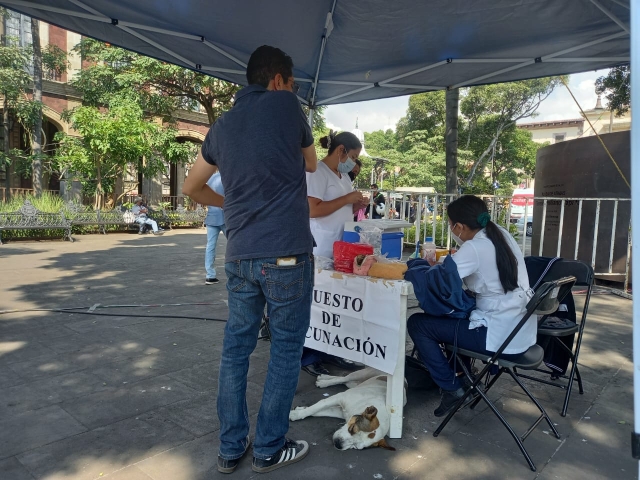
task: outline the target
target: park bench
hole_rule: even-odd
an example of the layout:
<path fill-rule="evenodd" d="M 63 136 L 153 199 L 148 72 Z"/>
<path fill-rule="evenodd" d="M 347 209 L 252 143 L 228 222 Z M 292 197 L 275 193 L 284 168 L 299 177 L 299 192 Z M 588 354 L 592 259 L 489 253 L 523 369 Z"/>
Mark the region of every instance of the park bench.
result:
<path fill-rule="evenodd" d="M 197 224 L 201 225 L 203 224 L 207 214 L 207 210 L 200 205 L 199 204 L 195 210 L 187 210 L 184 206 L 180 205 L 174 210 L 168 210 L 164 208 L 159 212 L 151 212 L 151 218 L 166 225 L 171 229 L 173 224 L 182 223 Z"/>
<path fill-rule="evenodd" d="M 112 225 L 129 227 L 133 226 L 137 226 L 134 215 L 129 211 L 118 208 L 111 210 L 92 210 L 84 205 L 80 205 L 74 202 L 70 201 L 65 206 L 63 210 L 66 216 L 71 222 L 72 225 L 97 225 L 102 233 L 106 235 L 106 226 Z"/>
<path fill-rule="evenodd" d="M 0 244 L 2 244 L 2 232 L 6 230 L 24 230 L 28 229 L 37 230 L 64 230 L 63 239 L 67 239 L 72 242 L 74 241 L 71 232 L 72 224 L 62 211 L 55 213 L 42 212 L 35 208 L 29 200 L 25 200 L 23 204 L 17 211 L 11 212 L 0 212 Z"/>

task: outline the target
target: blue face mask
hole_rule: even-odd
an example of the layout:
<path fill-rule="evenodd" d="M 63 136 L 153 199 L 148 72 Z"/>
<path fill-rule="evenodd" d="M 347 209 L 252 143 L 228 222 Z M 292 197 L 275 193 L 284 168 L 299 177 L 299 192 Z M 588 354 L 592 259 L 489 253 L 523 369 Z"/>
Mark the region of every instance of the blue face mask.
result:
<path fill-rule="evenodd" d="M 337 168 L 338 172 L 342 174 L 346 174 L 350 172 L 356 165 L 356 163 L 351 157 L 347 156 L 347 158 L 345 162 L 339 162 Z"/>

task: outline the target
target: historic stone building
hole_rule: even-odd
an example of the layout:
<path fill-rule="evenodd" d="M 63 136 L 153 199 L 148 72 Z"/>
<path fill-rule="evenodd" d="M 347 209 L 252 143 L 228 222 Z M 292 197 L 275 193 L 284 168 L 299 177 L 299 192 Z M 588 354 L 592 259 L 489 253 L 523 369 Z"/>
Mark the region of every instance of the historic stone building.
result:
<path fill-rule="evenodd" d="M 43 83 L 43 130 L 44 134 L 43 143 L 44 153 L 52 153 L 54 148 L 53 139 L 56 132 L 61 131 L 74 135 L 73 129 L 60 117 L 64 111 L 73 108 L 81 103 L 78 93 L 67 83 L 86 65 L 72 50 L 82 40 L 80 35 L 40 21 L 40 37 L 42 47 L 52 43 L 68 53 L 69 69 L 59 76 L 45 71 Z M 183 197 L 181 191 L 187 169 L 180 165 L 168 165 L 165 173 L 155 178 L 143 178 L 132 171 L 116 185 L 121 192 L 130 191 L 130 195 L 142 194 L 150 204 L 156 204 L 161 201 L 169 201 L 175 205 L 183 204 Z M 176 115 L 178 122 L 178 137 L 183 140 L 198 143 L 202 142 L 209 128 L 208 118 L 205 113 L 190 111 L 178 111 Z M 26 45 L 31 43 L 31 20 L 27 16 L 15 14 L 2 25 L 2 33 L 20 39 L 21 44 Z M 12 193 L 29 191 L 32 187 L 32 179 L 19 176 L 12 166 L 8 172 L 0 168 L 0 201 L 4 196 L 7 172 L 9 177 Z M 24 131 L 18 123 L 10 120 L 10 148 L 28 149 Z M 46 174 L 43 183 L 45 189 L 59 191 L 68 196 L 71 190 L 69 182 L 54 175 Z"/>

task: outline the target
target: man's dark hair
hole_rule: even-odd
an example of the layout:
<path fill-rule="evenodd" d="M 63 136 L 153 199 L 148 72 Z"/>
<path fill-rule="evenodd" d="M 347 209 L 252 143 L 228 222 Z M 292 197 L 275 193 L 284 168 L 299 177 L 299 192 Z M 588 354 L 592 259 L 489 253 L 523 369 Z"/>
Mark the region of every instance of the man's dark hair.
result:
<path fill-rule="evenodd" d="M 288 82 L 289 78 L 293 76 L 293 62 L 290 56 L 281 50 L 267 45 L 263 45 L 255 50 L 252 54 L 247 65 L 246 75 L 249 86 L 256 84 L 266 88 L 271 80 L 279 73 L 283 78 L 284 82 Z"/>
<path fill-rule="evenodd" d="M 373 188 L 378 189 L 378 185 L 374 183 L 373 185 L 372 183 L 370 187 Z"/>

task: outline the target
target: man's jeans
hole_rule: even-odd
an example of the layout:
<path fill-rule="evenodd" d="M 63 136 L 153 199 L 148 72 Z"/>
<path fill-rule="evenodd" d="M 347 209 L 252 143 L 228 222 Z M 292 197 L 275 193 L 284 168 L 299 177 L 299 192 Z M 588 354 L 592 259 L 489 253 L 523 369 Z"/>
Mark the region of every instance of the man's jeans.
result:
<path fill-rule="evenodd" d="M 151 226 L 153 231 L 157 233 L 158 229 L 157 222 L 145 216 L 141 216 L 136 219 L 136 223 L 140 224 L 141 226 L 146 224 Z"/>
<path fill-rule="evenodd" d="M 224 224 L 220 226 L 206 226 L 207 230 L 207 242 L 205 254 L 205 261 L 206 277 L 211 279 L 216 278 L 216 273 L 215 264 L 217 241 L 221 231 L 226 237 L 226 229 Z"/>
<path fill-rule="evenodd" d="M 236 261 L 226 263 L 229 316 L 225 331 L 219 377 L 217 409 L 220 422 L 220 457 L 229 460 L 240 458 L 244 453 L 250 426 L 246 399 L 247 377 L 250 356 L 256 346 L 265 303 L 267 307 L 271 337 L 270 357 L 260 410 L 258 416 L 253 452 L 256 458 L 267 459 L 279 450 L 284 444 L 289 425 L 289 413 L 297 386 L 300 369 L 300 361 L 306 333 L 309 326 L 313 284 L 313 256 L 309 254 L 297 255 L 297 266 L 276 266 L 276 258 L 266 258 Z"/>

